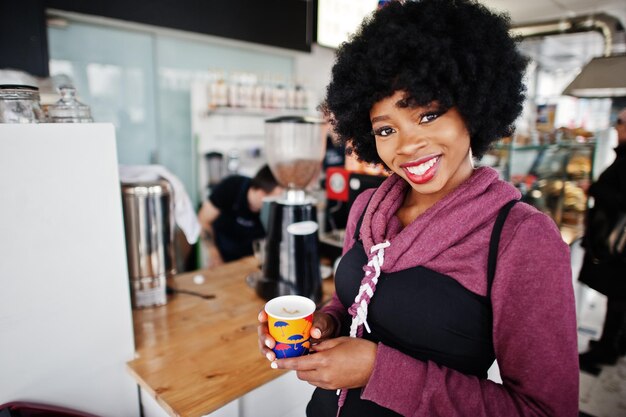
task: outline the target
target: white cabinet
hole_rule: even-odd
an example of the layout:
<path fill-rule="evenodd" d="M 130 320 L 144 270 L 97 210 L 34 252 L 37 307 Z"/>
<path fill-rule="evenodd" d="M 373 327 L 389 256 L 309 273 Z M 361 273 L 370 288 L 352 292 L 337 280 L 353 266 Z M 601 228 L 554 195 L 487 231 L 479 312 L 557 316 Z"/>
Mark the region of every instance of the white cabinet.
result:
<path fill-rule="evenodd" d="M 252 391 L 240 398 L 205 416 L 206 417 L 304 417 L 306 408 L 314 389 L 312 385 L 298 379 L 295 372 L 289 372 L 276 379 Z M 142 390 L 141 396 L 143 411 L 143 417 L 171 417 L 168 413 L 162 408 L 154 398 Z"/>
<path fill-rule="evenodd" d="M 114 129 L 111 124 L 66 124 L 16 125 L 0 124 L 0 293 L 2 297 L 0 305 L 0 404 L 19 400 L 62 406 L 104 417 L 135 417 L 139 415 L 139 404 L 136 384 L 126 369 L 126 362 L 134 357 L 133 331 Z"/>
<path fill-rule="evenodd" d="M 240 417 L 304 417 L 307 403 L 308 403 L 315 387 L 305 382 L 298 379 L 296 373 L 292 371 L 252 391 L 240 399 Z"/>
<path fill-rule="evenodd" d="M 171 417 L 159 404 L 156 400 L 142 389 L 141 388 L 140 397 L 141 395 L 142 413 L 142 417 Z M 207 417 L 241 417 L 239 413 L 240 407 L 240 400 L 238 399 L 207 415 Z"/>

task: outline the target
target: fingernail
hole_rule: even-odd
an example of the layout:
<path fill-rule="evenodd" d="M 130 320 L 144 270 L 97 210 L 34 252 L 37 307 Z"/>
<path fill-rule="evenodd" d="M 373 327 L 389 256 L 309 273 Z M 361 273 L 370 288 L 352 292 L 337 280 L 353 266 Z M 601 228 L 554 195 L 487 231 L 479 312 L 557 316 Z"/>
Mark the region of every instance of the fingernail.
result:
<path fill-rule="evenodd" d="M 314 329 L 311 333 L 311 334 L 315 339 L 316 337 L 316 339 L 321 337 L 321 331 L 318 329 Z"/>
<path fill-rule="evenodd" d="M 273 369 L 277 369 L 278 367 L 277 363 L 274 361 L 272 361 L 270 365 L 271 368 Z"/>
<path fill-rule="evenodd" d="M 265 341 L 265 345 L 269 348 L 271 348 L 271 343 L 267 338 Z"/>
<path fill-rule="evenodd" d="M 262 319 L 262 312 L 259 312 L 258 317 L 257 316 L 258 321 L 261 321 Z"/>
<path fill-rule="evenodd" d="M 271 363 L 274 359 L 272 353 L 269 352 L 266 355 L 266 357 Z"/>

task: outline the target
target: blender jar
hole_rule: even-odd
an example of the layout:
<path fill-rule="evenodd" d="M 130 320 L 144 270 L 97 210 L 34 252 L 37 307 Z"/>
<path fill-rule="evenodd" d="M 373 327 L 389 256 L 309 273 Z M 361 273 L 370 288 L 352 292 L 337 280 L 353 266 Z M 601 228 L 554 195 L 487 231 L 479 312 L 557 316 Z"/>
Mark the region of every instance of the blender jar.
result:
<path fill-rule="evenodd" d="M 315 118 L 296 116 L 284 116 L 265 121 L 266 145 L 266 154 L 269 165 L 278 182 L 289 190 L 303 190 L 317 175 L 321 169 L 321 164 L 325 151 L 326 142 L 321 133 L 321 120 Z"/>
<path fill-rule="evenodd" d="M 24 85 L 5 84 L 0 86 L 0 123 L 40 123 L 45 122 L 45 116 L 40 104 L 39 90 L 37 87 Z"/>

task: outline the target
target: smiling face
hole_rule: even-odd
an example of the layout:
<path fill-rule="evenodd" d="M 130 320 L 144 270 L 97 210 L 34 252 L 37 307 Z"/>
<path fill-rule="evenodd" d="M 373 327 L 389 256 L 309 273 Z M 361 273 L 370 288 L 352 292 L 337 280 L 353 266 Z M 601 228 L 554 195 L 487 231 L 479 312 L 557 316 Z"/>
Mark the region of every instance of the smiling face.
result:
<path fill-rule="evenodd" d="M 445 112 L 440 111 L 436 103 L 421 107 L 408 107 L 404 104 L 405 92 L 399 91 L 373 105 L 370 114 L 378 154 L 388 168 L 405 179 L 412 187 L 414 196 L 429 201 L 433 204 L 470 177 L 473 169 L 470 148 L 470 135 L 460 115 L 454 107 Z"/>

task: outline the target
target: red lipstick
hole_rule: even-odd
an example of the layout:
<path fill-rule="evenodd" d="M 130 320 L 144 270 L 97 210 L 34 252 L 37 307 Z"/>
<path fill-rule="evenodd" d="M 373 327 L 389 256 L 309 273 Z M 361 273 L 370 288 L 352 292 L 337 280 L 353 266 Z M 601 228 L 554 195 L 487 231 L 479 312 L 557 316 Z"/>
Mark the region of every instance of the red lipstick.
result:
<path fill-rule="evenodd" d="M 441 154 L 432 155 L 432 154 L 413 161 L 400 165 L 406 174 L 408 179 L 415 184 L 424 184 L 432 180 L 435 175 L 440 164 Z"/>

